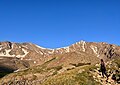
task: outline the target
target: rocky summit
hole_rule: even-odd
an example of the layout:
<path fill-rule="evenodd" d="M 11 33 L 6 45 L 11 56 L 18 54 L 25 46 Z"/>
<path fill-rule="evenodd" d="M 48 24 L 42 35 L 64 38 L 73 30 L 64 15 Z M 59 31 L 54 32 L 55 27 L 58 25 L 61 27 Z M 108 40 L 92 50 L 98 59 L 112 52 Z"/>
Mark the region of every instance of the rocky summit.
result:
<path fill-rule="evenodd" d="M 102 42 L 96 43 L 98 42 L 89 42 L 81 41 L 66 47 L 58 48 L 54 49 L 50 49 L 42 47 L 39 46 L 31 43 L 16 43 L 7 41 L 5 42 L 0 42 L 0 77 L 1 77 L 0 81 L 0 85 L 88 85 L 89 82 L 89 85 L 118 85 L 119 81 L 113 80 L 112 77 L 116 69 L 118 72 L 118 80 L 119 80 L 120 62 L 119 63 L 120 57 L 120 46 L 115 45 Z M 105 81 L 105 80 L 101 75 L 99 71 L 100 58 L 101 59 L 105 60 L 107 70 L 111 77 L 110 77 L 109 81 Z"/>

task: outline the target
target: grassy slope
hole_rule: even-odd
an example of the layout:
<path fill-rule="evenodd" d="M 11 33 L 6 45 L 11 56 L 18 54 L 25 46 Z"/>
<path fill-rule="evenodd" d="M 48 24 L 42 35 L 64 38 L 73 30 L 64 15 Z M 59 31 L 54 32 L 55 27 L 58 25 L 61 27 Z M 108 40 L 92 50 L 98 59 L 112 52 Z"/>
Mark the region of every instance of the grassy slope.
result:
<path fill-rule="evenodd" d="M 92 85 L 100 85 L 100 83 L 95 81 L 92 74 L 89 72 L 92 71 L 92 70 L 98 68 L 95 66 L 89 65 L 77 66 L 71 69 L 67 69 L 66 71 L 59 73 L 60 70 L 64 69 L 64 67 L 60 66 L 53 67 L 49 68 L 47 68 L 47 65 L 51 62 L 57 60 L 54 58 L 50 60 L 43 64 L 43 65 L 30 68 L 23 71 L 18 72 L 14 73 L 11 74 L 6 76 L 0 80 L 0 82 L 2 81 L 14 83 L 15 82 L 13 78 L 15 78 L 17 79 L 15 80 L 20 82 L 24 80 L 26 83 L 28 80 L 32 83 L 32 81 L 38 81 L 36 85 L 89 85 L 87 84 Z M 118 66 L 119 68 L 120 64 L 120 59 L 119 59 L 112 61 L 115 62 Z M 33 84 L 34 85 L 34 82 Z"/>
<path fill-rule="evenodd" d="M 50 68 L 47 68 L 47 66 L 50 62 L 55 60 L 55 58 L 52 59 L 49 61 L 48 61 L 42 65 L 41 66 L 37 66 L 32 68 L 26 69 L 26 70 L 14 73 L 11 74 L 6 76 L 0 80 L 0 82 L 2 81 L 8 83 L 8 82 L 12 83 L 16 82 L 14 81 L 16 78 L 16 81 L 23 82 L 23 79 L 26 83 L 28 80 L 32 82 L 33 81 L 39 81 L 37 84 L 38 85 L 42 85 L 40 84 L 45 85 L 88 85 L 89 82 L 89 85 L 99 85 L 99 83 L 95 81 L 94 80 L 92 76 L 89 72 L 90 69 L 95 69 L 89 65 L 78 66 L 72 69 L 67 70 L 62 73 L 60 73 L 58 72 L 64 68 L 62 66 L 58 66 Z M 41 81 L 39 80 L 43 80 Z"/>
<path fill-rule="evenodd" d="M 92 85 L 100 85 L 100 83 L 95 81 L 93 78 L 93 77 L 90 73 L 89 71 L 92 69 L 94 69 L 94 67 L 88 66 L 80 66 L 82 67 L 78 67 L 74 69 L 70 70 L 60 74 L 55 75 L 50 77 L 45 81 L 44 81 L 42 85 L 89 85 L 87 84 Z"/>

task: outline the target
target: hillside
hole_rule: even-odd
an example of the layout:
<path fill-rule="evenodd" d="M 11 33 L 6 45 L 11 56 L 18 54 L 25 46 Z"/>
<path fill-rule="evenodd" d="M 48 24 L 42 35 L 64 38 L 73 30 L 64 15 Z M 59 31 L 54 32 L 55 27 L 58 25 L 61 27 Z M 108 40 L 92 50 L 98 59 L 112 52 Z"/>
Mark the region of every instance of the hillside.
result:
<path fill-rule="evenodd" d="M 5 84 L 14 85 L 63 85 L 89 85 L 100 85 L 107 84 L 111 85 L 113 82 L 113 85 L 117 85 L 118 83 L 112 79 L 112 77 L 116 70 L 120 71 L 120 65 L 119 61 L 120 57 L 120 46 L 105 43 L 101 42 L 100 43 L 90 42 L 81 41 L 66 47 L 54 49 L 47 49 L 31 43 L 14 43 L 10 42 L 6 41 L 8 42 L 1 42 L 0 45 L 0 70 L 3 78 L 0 79 L 1 85 L 7 85 Z M 102 77 L 99 71 L 99 67 L 100 59 L 104 59 L 105 62 L 107 66 L 107 70 L 110 77 L 110 79 L 106 83 L 106 78 L 102 78 Z"/>

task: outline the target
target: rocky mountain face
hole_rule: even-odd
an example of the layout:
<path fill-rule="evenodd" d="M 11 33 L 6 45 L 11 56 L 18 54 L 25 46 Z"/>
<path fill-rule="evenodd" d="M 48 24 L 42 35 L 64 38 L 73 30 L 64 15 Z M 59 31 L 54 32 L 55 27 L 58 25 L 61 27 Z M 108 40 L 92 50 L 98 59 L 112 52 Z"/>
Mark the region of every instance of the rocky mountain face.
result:
<path fill-rule="evenodd" d="M 100 60 L 102 58 L 106 60 L 118 57 L 120 57 L 120 46 L 113 45 L 111 44 L 103 43 L 99 43 L 89 42 L 81 41 L 71 45 L 71 46 L 60 48 L 54 49 L 50 49 L 44 48 L 34 44 L 30 43 L 14 43 L 10 42 L 6 41 L 8 42 L 0 42 L 0 62 L 1 67 L 11 67 L 12 70 L 22 69 L 38 65 L 40 65 L 53 58 L 56 58 L 57 60 L 51 63 L 49 66 L 59 65 L 63 64 L 66 65 L 70 65 L 71 63 L 75 64 L 82 63 L 89 63 L 93 64 L 99 62 L 99 58 Z"/>
<path fill-rule="evenodd" d="M 10 42 L 6 41 L 8 42 L 0 42 L 0 76 L 4 78 L 0 79 L 1 85 L 7 85 L 5 84 L 14 85 L 63 85 L 64 82 L 64 85 L 78 85 L 82 83 L 83 84 L 87 85 L 87 83 L 90 83 L 90 85 L 100 85 L 104 83 L 99 82 L 103 79 L 102 78 L 99 73 L 96 65 L 100 64 L 100 59 L 104 59 L 105 63 L 106 61 L 108 64 L 109 69 L 112 73 L 113 70 L 120 70 L 120 62 L 119 64 L 120 56 L 120 46 L 109 44 L 102 42 L 98 43 L 94 42 L 89 42 L 81 41 L 66 47 L 59 48 L 53 49 L 44 48 L 34 44 L 30 43 L 16 43 Z M 3 73 L 5 72 L 13 72 L 13 73 L 7 76 L 3 77 Z M 109 62 L 114 62 L 112 63 L 108 63 Z M 60 82 L 63 81 L 63 83 Z M 96 76 L 94 77 L 91 76 Z"/>

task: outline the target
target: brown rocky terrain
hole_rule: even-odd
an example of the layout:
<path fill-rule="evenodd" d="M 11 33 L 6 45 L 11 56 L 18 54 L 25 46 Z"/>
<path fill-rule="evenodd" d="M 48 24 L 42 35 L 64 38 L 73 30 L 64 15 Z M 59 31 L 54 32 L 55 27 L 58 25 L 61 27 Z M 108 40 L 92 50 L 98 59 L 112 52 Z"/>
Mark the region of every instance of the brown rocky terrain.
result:
<path fill-rule="evenodd" d="M 82 68 L 80 67 L 83 66 L 94 66 L 94 65 L 99 63 L 100 59 L 104 59 L 106 63 L 107 62 L 118 59 L 120 58 L 120 46 L 115 45 L 113 44 L 109 44 L 102 42 L 98 43 L 94 42 L 89 42 L 81 41 L 66 47 L 59 48 L 53 49 L 44 48 L 34 44 L 30 43 L 16 43 L 10 42 L 6 41 L 8 42 L 0 42 L 0 71 L 3 72 L 14 72 L 12 71 L 16 72 L 2 78 L 3 85 L 5 81 L 6 83 L 11 82 L 11 84 L 9 85 L 14 85 L 12 81 L 15 79 L 20 83 L 21 79 L 22 81 L 25 80 L 28 82 L 29 79 L 28 79 L 31 75 L 31 82 L 37 82 L 38 80 L 38 85 L 42 82 L 46 80 L 48 77 L 56 75 L 56 74 L 59 75 L 72 69 L 74 70 Z M 13 80 L 9 79 L 9 78 L 13 77 L 14 78 Z M 25 84 L 21 84 L 19 85 L 23 85 Z M 27 84 L 30 85 L 32 84 Z M 95 83 L 94 81 L 93 83 Z M 67 85 L 66 83 L 65 85 Z M 24 79 L 25 78 L 27 79 Z"/>
<path fill-rule="evenodd" d="M 29 67 L 43 64 L 45 62 L 55 57 L 58 58 L 58 61 L 53 62 L 56 63 L 61 63 L 63 62 L 67 64 L 75 62 L 78 63 L 95 63 L 100 59 L 102 58 L 106 60 L 111 59 L 116 57 L 120 57 L 120 46 L 113 45 L 111 44 L 103 43 L 99 43 L 89 42 L 81 41 L 71 45 L 71 46 L 60 48 L 54 49 L 50 49 L 44 48 L 34 44 L 30 43 L 14 43 L 10 42 L 6 41 L 8 42 L 0 42 L 0 60 L 6 60 L 3 58 L 10 58 L 14 61 L 14 65 L 16 60 L 17 63 L 17 59 L 19 62 L 22 61 L 21 63 L 22 65 L 22 62 L 27 62 L 27 67 Z"/>

